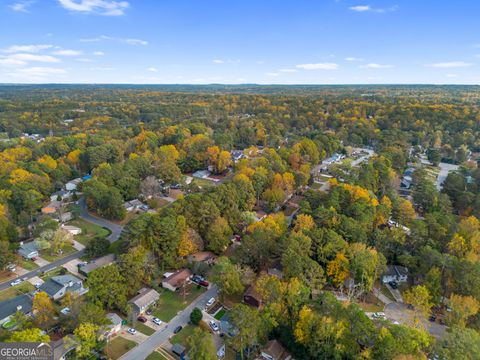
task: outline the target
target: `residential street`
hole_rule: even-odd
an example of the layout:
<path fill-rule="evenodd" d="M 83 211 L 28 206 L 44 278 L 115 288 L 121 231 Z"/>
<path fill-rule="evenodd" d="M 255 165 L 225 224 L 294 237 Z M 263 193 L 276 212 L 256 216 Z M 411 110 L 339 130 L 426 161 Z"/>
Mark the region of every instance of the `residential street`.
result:
<path fill-rule="evenodd" d="M 123 230 L 123 226 L 113 223 L 105 219 L 100 218 L 89 214 L 87 209 L 86 202 L 84 196 L 77 202 L 81 210 L 80 217 L 87 221 L 95 224 L 110 229 L 111 233 L 107 238 L 111 243 L 118 240 Z"/>
<path fill-rule="evenodd" d="M 212 297 L 217 297 L 217 288 L 214 284 L 209 290 L 199 297 L 170 321 L 167 326 L 161 329 L 156 332 L 143 342 L 122 356 L 120 359 L 125 360 L 139 360 L 144 359 L 152 352 L 160 346 L 173 335 L 173 331 L 178 325 L 185 326 L 189 321 L 190 314 L 194 307 L 204 308 L 206 301 Z"/>

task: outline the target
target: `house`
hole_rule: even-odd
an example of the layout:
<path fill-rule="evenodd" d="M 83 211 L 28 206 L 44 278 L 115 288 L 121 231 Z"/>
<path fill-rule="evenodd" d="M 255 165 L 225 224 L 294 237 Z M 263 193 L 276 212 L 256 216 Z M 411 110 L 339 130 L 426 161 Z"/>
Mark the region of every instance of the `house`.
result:
<path fill-rule="evenodd" d="M 65 230 L 71 234 L 74 235 L 78 235 L 82 232 L 81 228 L 75 226 L 69 225 L 62 225 L 61 228 Z"/>
<path fill-rule="evenodd" d="M 57 208 L 52 206 L 46 206 L 42 208 L 41 211 L 44 214 L 54 214 L 57 210 Z"/>
<path fill-rule="evenodd" d="M 82 180 L 81 178 L 77 178 L 70 181 L 65 184 L 65 189 L 68 191 L 74 191 L 76 190 L 78 185 L 82 182 Z"/>
<path fill-rule="evenodd" d="M 12 315 L 14 315 L 18 310 L 27 315 L 30 315 L 32 310 L 32 299 L 29 295 L 23 294 L 7 300 L 0 302 L 0 325 L 7 323 Z"/>
<path fill-rule="evenodd" d="M 196 262 L 202 262 L 207 264 L 210 265 L 214 263 L 216 258 L 215 254 L 209 251 L 203 251 L 188 255 L 188 259 L 189 263 Z"/>
<path fill-rule="evenodd" d="M 255 221 L 258 222 L 266 218 L 267 214 L 267 213 L 261 210 L 259 210 L 255 212 Z"/>
<path fill-rule="evenodd" d="M 90 273 L 95 270 L 111 264 L 114 263 L 115 259 L 115 255 L 113 254 L 109 254 L 102 257 L 96 259 L 86 264 L 79 264 L 78 269 L 79 273 L 87 278 L 89 274 Z"/>
<path fill-rule="evenodd" d="M 408 268 L 402 266 L 394 265 L 390 265 L 388 266 L 387 267 L 387 271 L 383 274 L 382 278 L 382 282 L 384 283 L 393 282 L 391 281 L 400 282 L 406 282 L 408 278 Z"/>
<path fill-rule="evenodd" d="M 162 287 L 163 287 L 172 291 L 176 291 L 180 288 L 185 285 L 192 275 L 192 272 L 188 269 L 181 269 L 166 277 L 162 280 Z"/>
<path fill-rule="evenodd" d="M 136 199 L 133 200 L 129 201 L 128 201 L 124 203 L 124 208 L 125 206 L 126 211 L 132 211 L 141 209 L 145 206 L 140 200 Z"/>
<path fill-rule="evenodd" d="M 243 298 L 244 303 L 257 308 L 261 306 L 262 302 L 260 297 L 256 290 L 255 285 L 251 285 L 247 290 L 244 295 Z"/>
<path fill-rule="evenodd" d="M 402 229 L 407 235 L 410 235 L 411 232 L 410 228 L 407 227 L 398 223 L 391 219 L 389 219 L 387 223 L 388 227 L 390 228 L 394 227 Z"/>
<path fill-rule="evenodd" d="M 122 318 L 115 313 L 109 313 L 105 316 L 110 320 L 111 324 L 107 325 L 106 328 L 108 329 L 105 334 L 106 337 L 110 337 L 115 335 L 121 331 L 122 322 Z"/>
<path fill-rule="evenodd" d="M 266 360 L 288 360 L 292 359 L 292 357 L 284 348 L 279 341 L 275 340 L 270 340 L 266 345 L 261 351 L 261 357 Z"/>
<path fill-rule="evenodd" d="M 71 197 L 71 193 L 67 191 L 63 190 L 62 190 L 52 193 L 50 197 L 51 201 L 59 201 L 59 199 L 62 200 Z"/>
<path fill-rule="evenodd" d="M 82 280 L 72 275 L 60 275 L 58 276 L 54 276 L 45 281 L 40 287 L 39 290 L 44 292 L 48 294 L 53 300 L 57 300 L 62 298 L 67 293 L 71 293 L 77 296 L 84 294 L 89 290 L 85 288 L 84 289 Z"/>
<path fill-rule="evenodd" d="M 231 152 L 232 158 L 235 161 L 233 162 L 238 162 L 240 160 L 247 157 L 245 155 L 242 150 L 234 150 Z"/>
<path fill-rule="evenodd" d="M 37 258 L 39 255 L 38 248 L 34 241 L 30 242 L 21 244 L 19 249 L 18 252 L 23 258 L 29 260 Z"/>
<path fill-rule="evenodd" d="M 159 293 L 155 290 L 150 288 L 143 288 L 139 290 L 137 295 L 128 301 L 129 304 L 132 304 L 132 309 L 135 314 L 139 315 L 146 311 L 152 304 L 156 303 L 160 297 Z"/>
<path fill-rule="evenodd" d="M 60 222 L 65 223 L 63 222 L 67 222 L 73 219 L 73 215 L 72 212 L 64 212 L 66 213 L 59 214 L 58 219 L 59 217 Z"/>
<path fill-rule="evenodd" d="M 209 177 L 211 173 L 207 170 L 199 170 L 195 172 L 191 175 L 195 178 L 205 179 Z"/>

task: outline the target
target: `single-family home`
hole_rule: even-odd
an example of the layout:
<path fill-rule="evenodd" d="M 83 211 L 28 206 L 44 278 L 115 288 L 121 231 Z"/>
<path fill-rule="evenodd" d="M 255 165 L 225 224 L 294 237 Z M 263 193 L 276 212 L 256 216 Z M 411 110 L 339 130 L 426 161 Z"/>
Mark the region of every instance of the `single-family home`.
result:
<path fill-rule="evenodd" d="M 64 190 L 60 190 L 53 193 L 52 193 L 50 197 L 51 201 L 61 201 L 64 199 L 70 198 L 72 194 L 69 192 Z"/>
<path fill-rule="evenodd" d="M 131 211 L 142 209 L 145 205 L 139 200 L 137 199 L 133 199 L 135 200 L 128 201 L 124 203 L 125 210 L 130 212 Z"/>
<path fill-rule="evenodd" d="M 259 210 L 255 212 L 255 221 L 258 222 L 266 218 L 267 214 L 267 213 L 261 210 Z"/>
<path fill-rule="evenodd" d="M 213 252 L 207 251 L 200 251 L 202 252 L 197 252 L 193 254 L 188 255 L 188 260 L 190 263 L 195 262 L 200 262 L 205 263 L 209 265 L 213 264 L 215 262 L 216 256 Z"/>
<path fill-rule="evenodd" d="M 287 352 L 279 341 L 275 340 L 270 340 L 266 345 L 261 351 L 261 357 L 266 360 L 287 360 L 292 359 L 292 356 Z"/>
<path fill-rule="evenodd" d="M 243 297 L 243 301 L 247 304 L 249 305 L 257 308 L 261 306 L 262 302 L 260 296 L 256 290 L 256 288 L 254 284 L 249 286 L 249 287 L 246 291 Z"/>
<path fill-rule="evenodd" d="M 195 172 L 191 175 L 195 178 L 205 179 L 209 177 L 211 173 L 207 170 L 199 170 Z"/>
<path fill-rule="evenodd" d="M 83 281 L 77 277 L 70 275 L 64 275 L 54 276 L 45 281 L 40 287 L 39 290 L 44 292 L 48 294 L 53 300 L 57 300 L 62 298 L 67 293 L 71 293 L 76 296 L 84 294 L 89 290 L 83 287 Z"/>
<path fill-rule="evenodd" d="M 61 228 L 65 230 L 71 234 L 74 235 L 78 235 L 82 232 L 81 228 L 75 226 L 69 225 L 62 225 Z"/>
<path fill-rule="evenodd" d="M 149 288 L 142 288 L 137 295 L 127 302 L 132 305 L 133 312 L 137 315 L 141 314 L 144 312 L 153 304 L 159 299 L 160 295 L 156 290 Z"/>
<path fill-rule="evenodd" d="M 162 287 L 163 287 L 172 291 L 176 291 L 186 284 L 189 280 L 192 275 L 192 272 L 188 269 L 181 269 L 166 277 L 162 280 Z"/>
<path fill-rule="evenodd" d="M 65 212 L 58 215 L 58 219 L 63 223 L 67 222 L 73 219 L 73 215 L 72 212 Z"/>
<path fill-rule="evenodd" d="M 47 214 L 45 215 L 54 214 L 57 210 L 57 208 L 53 206 L 52 207 L 50 203 L 49 205 L 42 208 L 41 210 L 42 214 Z"/>
<path fill-rule="evenodd" d="M 121 331 L 122 322 L 122 318 L 118 315 L 115 313 L 109 313 L 105 316 L 110 320 L 111 323 L 105 326 L 107 330 L 105 334 L 106 337 L 110 337 L 115 335 Z"/>
<path fill-rule="evenodd" d="M 13 298 L 0 302 L 0 325 L 6 324 L 10 319 L 10 317 L 18 311 L 30 316 L 32 309 L 32 299 L 28 294 L 23 294 Z"/>
<path fill-rule="evenodd" d="M 70 181 L 65 184 L 65 189 L 68 191 L 74 191 L 76 190 L 78 185 L 82 182 L 82 180 L 81 178 L 77 178 Z"/>
<path fill-rule="evenodd" d="M 243 151 L 241 150 L 234 150 L 231 152 L 232 158 L 235 161 L 233 162 L 237 162 L 242 159 L 246 157 Z"/>
<path fill-rule="evenodd" d="M 86 264 L 79 264 L 78 269 L 79 273 L 84 276 L 87 277 L 93 271 L 100 268 L 113 264 L 115 260 L 115 254 L 108 254 L 104 256 L 96 259 Z"/>
<path fill-rule="evenodd" d="M 34 241 L 26 243 L 21 243 L 18 253 L 25 259 L 29 260 L 37 258 L 39 255 L 38 248 Z"/>
<path fill-rule="evenodd" d="M 399 283 L 402 282 L 406 282 L 408 279 L 408 268 L 404 267 L 405 266 L 394 265 L 391 265 L 387 266 L 387 271 L 383 274 L 382 279 L 383 283 L 388 283 L 394 281 Z"/>

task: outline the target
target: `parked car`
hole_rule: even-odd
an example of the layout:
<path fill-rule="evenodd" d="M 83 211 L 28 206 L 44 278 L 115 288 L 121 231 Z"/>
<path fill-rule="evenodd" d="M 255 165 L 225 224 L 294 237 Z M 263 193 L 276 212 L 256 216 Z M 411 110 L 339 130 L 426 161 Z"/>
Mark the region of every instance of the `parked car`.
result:
<path fill-rule="evenodd" d="M 130 328 L 126 331 L 129 333 L 133 335 L 134 335 L 138 332 L 134 329 L 132 328 Z"/>
<path fill-rule="evenodd" d="M 66 307 L 62 309 L 61 308 L 60 312 L 65 315 L 68 315 L 71 311 L 69 307 Z"/>
<path fill-rule="evenodd" d="M 143 323 L 146 323 L 147 322 L 147 318 L 143 316 L 139 316 L 138 318 L 137 316 L 137 320 Z"/>
<path fill-rule="evenodd" d="M 13 281 L 10 283 L 11 286 L 15 286 L 21 283 L 22 283 L 23 280 L 21 279 L 17 279 Z"/>
<path fill-rule="evenodd" d="M 173 333 L 175 334 L 179 333 L 182 329 L 184 327 L 180 326 L 178 326 L 174 329 Z"/>
<path fill-rule="evenodd" d="M 207 301 L 206 306 L 210 306 L 214 304 L 215 302 L 215 298 L 213 297 L 211 298 Z"/>
<path fill-rule="evenodd" d="M 162 321 L 158 318 L 153 318 L 152 321 L 153 322 L 157 325 L 161 325 L 162 323 Z"/>
<path fill-rule="evenodd" d="M 203 281 L 200 281 L 199 285 L 205 287 L 207 287 L 208 289 L 209 283 L 209 282 L 205 280 L 201 280 Z"/>
<path fill-rule="evenodd" d="M 435 322 L 436 320 L 436 315 L 432 314 L 429 318 L 430 323 L 431 322 Z"/>
<path fill-rule="evenodd" d="M 381 312 L 376 312 L 372 314 L 372 317 L 378 319 L 382 319 L 386 318 L 386 317 L 385 313 Z"/>
<path fill-rule="evenodd" d="M 209 325 L 211 329 L 215 332 L 218 332 L 219 330 L 219 326 L 214 322 L 216 321 L 211 320 L 210 322 L 209 320 Z"/>
<path fill-rule="evenodd" d="M 397 282 L 393 281 L 392 281 L 390 283 L 389 281 L 389 285 L 393 288 L 391 289 L 398 289 L 398 285 Z"/>
<path fill-rule="evenodd" d="M 192 282 L 193 282 L 197 284 L 199 284 L 205 279 L 201 276 L 199 275 L 195 275 L 191 277 Z"/>
<path fill-rule="evenodd" d="M 146 315 L 151 315 L 152 314 L 152 310 L 148 309 L 146 312 Z"/>

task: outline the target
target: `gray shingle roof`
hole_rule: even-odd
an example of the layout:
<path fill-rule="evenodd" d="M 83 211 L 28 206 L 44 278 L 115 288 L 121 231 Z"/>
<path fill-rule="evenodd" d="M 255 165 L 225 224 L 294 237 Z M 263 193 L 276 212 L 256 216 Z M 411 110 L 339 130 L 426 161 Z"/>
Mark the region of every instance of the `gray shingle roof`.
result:
<path fill-rule="evenodd" d="M 22 306 L 20 310 L 24 313 L 29 313 L 32 309 L 32 300 L 30 296 L 25 294 L 0 302 L 0 321 L 12 315 L 17 311 L 18 307 Z"/>

